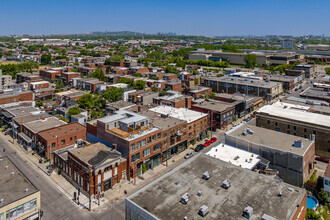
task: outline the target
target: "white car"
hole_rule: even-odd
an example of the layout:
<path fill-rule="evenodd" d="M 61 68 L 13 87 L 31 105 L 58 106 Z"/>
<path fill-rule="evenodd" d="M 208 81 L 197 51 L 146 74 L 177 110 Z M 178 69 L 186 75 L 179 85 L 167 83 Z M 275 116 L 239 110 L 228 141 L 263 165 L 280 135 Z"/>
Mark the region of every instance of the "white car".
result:
<path fill-rule="evenodd" d="M 186 159 L 188 159 L 194 155 L 194 153 L 192 152 L 187 153 L 184 157 Z"/>

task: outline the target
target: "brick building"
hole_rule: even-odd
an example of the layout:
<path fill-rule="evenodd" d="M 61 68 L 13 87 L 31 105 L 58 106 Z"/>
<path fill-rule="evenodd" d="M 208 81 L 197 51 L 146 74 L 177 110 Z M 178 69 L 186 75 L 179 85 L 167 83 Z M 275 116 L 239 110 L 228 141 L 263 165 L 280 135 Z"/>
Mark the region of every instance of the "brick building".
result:
<path fill-rule="evenodd" d="M 166 84 L 166 88 L 169 88 L 170 90 L 177 91 L 181 92 L 182 90 L 182 84 L 180 80 L 176 79 L 173 79 L 169 80 Z"/>
<path fill-rule="evenodd" d="M 66 124 L 53 128 L 48 129 L 37 133 L 37 146 L 39 153 L 43 155 L 47 158 L 49 159 L 51 154 L 49 150 L 52 152 L 56 150 L 61 149 L 68 146 L 74 145 L 78 139 L 79 140 L 86 141 L 86 131 L 87 133 L 86 127 L 76 122 L 74 123 Z"/>
<path fill-rule="evenodd" d="M 34 99 L 34 97 L 33 92 L 29 91 L 23 91 L 25 92 L 15 93 L 5 93 L 0 95 L 0 105 L 12 103 L 18 102 L 29 101 L 33 101 Z"/>
<path fill-rule="evenodd" d="M 308 111 L 309 107 L 289 104 L 287 103 L 278 102 L 271 105 L 265 106 L 256 112 L 256 126 L 273 130 L 284 133 L 290 134 L 307 139 L 314 140 L 315 138 L 315 150 L 316 154 L 330 158 L 330 116 L 309 112 Z"/>
<path fill-rule="evenodd" d="M 176 91 L 170 91 L 167 91 L 165 96 L 161 96 L 154 98 L 153 99 L 153 104 L 167 106 L 171 106 L 175 108 L 191 108 L 191 105 L 193 97 L 189 96 L 182 95 L 182 94 Z"/>
<path fill-rule="evenodd" d="M 35 82 L 31 82 L 27 83 L 29 84 L 29 89 L 34 91 L 35 90 L 44 89 L 49 87 L 49 82 L 47 81 L 33 81 Z"/>
<path fill-rule="evenodd" d="M 127 171 L 126 173 L 127 164 L 126 159 L 122 157 L 120 152 L 115 149 L 111 149 L 103 144 L 101 143 L 89 144 L 85 145 L 81 141 L 75 145 L 64 148 L 54 151 L 54 160 L 55 166 L 62 170 L 61 174 L 71 180 L 73 185 L 80 188 L 81 192 L 88 197 L 92 195 L 101 194 L 110 189 L 115 185 L 121 182 L 122 179 L 126 179 Z"/>
<path fill-rule="evenodd" d="M 70 82 L 72 78 L 76 78 L 80 76 L 80 73 L 76 72 L 63 72 L 59 77 L 61 78 L 65 86 L 66 85 L 70 85 Z"/>
<path fill-rule="evenodd" d="M 211 94 L 212 93 L 212 89 L 207 87 L 196 86 L 194 87 L 189 88 L 189 90 L 188 95 L 192 96 L 195 99 L 202 98 L 200 97 L 205 97 Z"/>

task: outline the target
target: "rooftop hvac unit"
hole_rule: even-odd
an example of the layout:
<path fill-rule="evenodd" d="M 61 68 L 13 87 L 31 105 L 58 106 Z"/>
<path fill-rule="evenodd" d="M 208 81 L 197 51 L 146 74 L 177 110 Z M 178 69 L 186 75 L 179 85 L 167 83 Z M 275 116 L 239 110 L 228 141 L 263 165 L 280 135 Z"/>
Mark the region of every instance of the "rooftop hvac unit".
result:
<path fill-rule="evenodd" d="M 265 214 L 264 213 L 261 219 L 262 220 L 279 220 L 269 215 Z"/>
<path fill-rule="evenodd" d="M 202 191 L 200 189 L 197 193 L 198 196 L 202 196 Z"/>
<path fill-rule="evenodd" d="M 225 179 L 222 183 L 221 187 L 225 189 L 228 189 L 230 186 L 230 181 L 226 180 Z"/>
<path fill-rule="evenodd" d="M 183 204 L 187 204 L 190 198 L 190 195 L 187 193 L 185 193 L 181 198 L 180 202 Z"/>
<path fill-rule="evenodd" d="M 206 214 L 210 211 L 208 211 L 208 207 L 205 205 L 204 205 L 200 207 L 198 214 L 203 217 L 207 215 Z"/>
<path fill-rule="evenodd" d="M 202 178 L 206 180 L 208 180 L 210 178 L 210 174 L 207 170 L 203 175 Z"/>
<path fill-rule="evenodd" d="M 247 205 L 244 210 L 243 212 L 243 216 L 248 219 L 252 216 L 253 212 L 253 208 L 251 206 Z"/>

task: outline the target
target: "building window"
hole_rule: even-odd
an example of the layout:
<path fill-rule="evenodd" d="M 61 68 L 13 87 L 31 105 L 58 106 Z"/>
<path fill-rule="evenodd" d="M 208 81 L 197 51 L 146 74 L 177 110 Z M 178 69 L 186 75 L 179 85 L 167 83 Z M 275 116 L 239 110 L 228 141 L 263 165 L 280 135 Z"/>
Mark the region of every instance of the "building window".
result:
<path fill-rule="evenodd" d="M 191 126 L 189 126 L 189 130 L 191 130 Z"/>
<path fill-rule="evenodd" d="M 74 136 L 74 140 L 78 139 L 76 138 L 78 137 Z"/>
<path fill-rule="evenodd" d="M 140 153 L 138 153 L 136 154 L 131 156 L 131 161 L 132 163 L 139 160 L 140 158 Z"/>
<path fill-rule="evenodd" d="M 151 141 L 151 137 L 148 137 L 147 139 L 147 143 L 150 143 Z"/>
<path fill-rule="evenodd" d="M 270 121 L 268 119 L 267 124 L 270 124 Z"/>
<path fill-rule="evenodd" d="M 161 137 L 161 133 L 157 133 L 159 134 L 157 135 L 159 140 Z"/>
<path fill-rule="evenodd" d="M 63 140 L 61 140 L 61 144 L 65 144 L 65 139 Z"/>
<path fill-rule="evenodd" d="M 316 135 L 316 131 L 314 129 L 313 134 Z"/>
<path fill-rule="evenodd" d="M 156 135 L 153 135 L 152 138 L 153 141 L 156 141 Z"/>
<path fill-rule="evenodd" d="M 164 136 L 164 138 L 167 137 L 167 133 L 165 133 Z"/>
<path fill-rule="evenodd" d="M 325 181 L 325 185 L 329 185 L 329 182 L 326 178 Z"/>
<path fill-rule="evenodd" d="M 293 130 L 296 130 L 296 126 L 292 127 L 295 129 Z"/>
<path fill-rule="evenodd" d="M 141 141 L 137 142 L 137 148 L 138 150 L 141 146 L 141 142 L 139 142 Z"/>
<path fill-rule="evenodd" d="M 52 143 L 51 147 L 54 148 L 56 144 L 57 143 Z"/>
<path fill-rule="evenodd" d="M 275 126 L 278 126 L 278 124 L 279 123 L 275 122 Z"/>
<path fill-rule="evenodd" d="M 160 150 L 160 144 L 156 144 L 155 146 L 154 144 L 153 150 L 154 152 Z"/>
<path fill-rule="evenodd" d="M 294 132 L 293 135 L 296 136 L 296 132 Z"/>
<path fill-rule="evenodd" d="M 185 130 L 186 129 L 186 125 L 185 124 L 182 128 L 182 130 Z"/>
<path fill-rule="evenodd" d="M 143 157 L 149 156 L 151 152 L 151 149 L 149 148 L 143 151 Z"/>
<path fill-rule="evenodd" d="M 146 139 L 142 140 L 142 147 L 146 145 L 146 140 L 144 140 Z"/>
<path fill-rule="evenodd" d="M 275 128 L 275 132 L 276 131 L 280 132 L 280 128 Z"/>
<path fill-rule="evenodd" d="M 287 134 L 290 134 L 290 131 L 288 129 Z"/>
<path fill-rule="evenodd" d="M 72 139 L 74 138 L 70 137 L 70 141 L 72 141 Z"/>
<path fill-rule="evenodd" d="M 135 149 L 135 144 L 131 144 L 130 147 L 130 151 L 134 151 Z"/>
<path fill-rule="evenodd" d="M 307 130 L 308 129 L 304 128 L 304 132 L 307 132 Z"/>

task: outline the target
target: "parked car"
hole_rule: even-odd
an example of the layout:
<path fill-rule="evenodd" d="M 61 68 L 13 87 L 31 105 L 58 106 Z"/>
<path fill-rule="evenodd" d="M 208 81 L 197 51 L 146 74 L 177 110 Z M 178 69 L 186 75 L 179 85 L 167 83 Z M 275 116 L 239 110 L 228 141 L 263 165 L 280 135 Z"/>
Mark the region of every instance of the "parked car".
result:
<path fill-rule="evenodd" d="M 327 163 L 329 163 L 329 159 L 328 159 L 325 157 L 316 157 L 315 160 Z"/>
<path fill-rule="evenodd" d="M 209 146 L 211 143 L 211 141 L 210 140 L 206 140 L 204 144 L 202 145 L 205 147 Z"/>
<path fill-rule="evenodd" d="M 296 87 L 294 91 L 298 91 L 298 87 L 297 89 Z"/>
<path fill-rule="evenodd" d="M 212 137 L 211 140 L 212 143 L 216 142 L 217 138 L 216 137 Z"/>
<path fill-rule="evenodd" d="M 199 144 L 195 149 L 195 152 L 199 152 L 200 151 L 204 148 L 203 144 Z"/>
<path fill-rule="evenodd" d="M 193 156 L 194 153 L 192 152 L 187 153 L 184 157 L 186 159 L 188 159 Z"/>
<path fill-rule="evenodd" d="M 291 94 L 291 91 L 288 91 L 285 93 L 290 94 Z"/>
<path fill-rule="evenodd" d="M 299 89 L 302 89 L 302 85 L 301 86 L 300 84 Z"/>
<path fill-rule="evenodd" d="M 247 123 L 249 121 L 252 120 L 252 117 L 248 117 L 246 120 Z"/>

